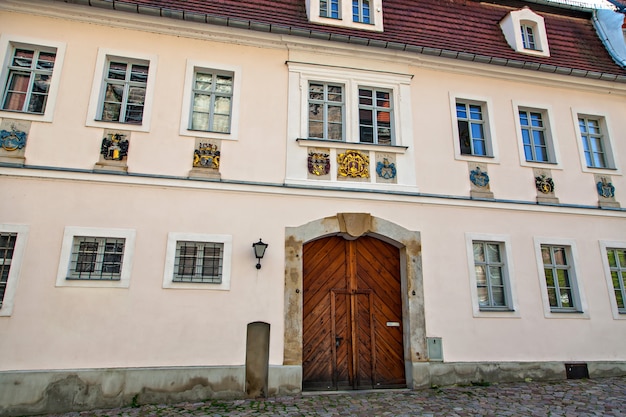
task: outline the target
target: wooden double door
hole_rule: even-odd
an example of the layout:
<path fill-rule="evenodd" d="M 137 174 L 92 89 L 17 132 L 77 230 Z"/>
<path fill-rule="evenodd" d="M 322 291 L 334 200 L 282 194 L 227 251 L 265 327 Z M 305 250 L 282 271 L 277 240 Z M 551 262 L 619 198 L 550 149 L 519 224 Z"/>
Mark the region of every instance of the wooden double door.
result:
<path fill-rule="evenodd" d="M 350 241 L 334 235 L 304 244 L 303 259 L 303 384 L 304 390 L 366 389 L 401 387 L 406 386 L 404 358 L 400 267 L 399 249 L 378 239 L 366 236 Z"/>

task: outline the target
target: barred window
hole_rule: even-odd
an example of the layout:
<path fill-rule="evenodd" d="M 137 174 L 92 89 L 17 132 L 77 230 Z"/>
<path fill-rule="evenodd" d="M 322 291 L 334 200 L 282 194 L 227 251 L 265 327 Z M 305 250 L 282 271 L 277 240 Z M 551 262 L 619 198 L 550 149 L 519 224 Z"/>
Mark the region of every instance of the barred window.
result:
<path fill-rule="evenodd" d="M 102 280 L 119 281 L 121 275 L 125 241 L 125 238 L 112 238 L 92 237 L 76 236 L 73 240 L 69 273 L 67 277 L 68 280 Z"/>
<path fill-rule="evenodd" d="M 223 252 L 224 248 L 224 243 L 206 242 L 177 241 L 176 248 L 173 282 L 207 283 L 218 284 L 222 283 Z"/>
<path fill-rule="evenodd" d="M 11 263 L 13 256 L 17 234 L 15 233 L 0 233 L 0 308 L 4 300 L 4 296 L 6 291 Z"/>

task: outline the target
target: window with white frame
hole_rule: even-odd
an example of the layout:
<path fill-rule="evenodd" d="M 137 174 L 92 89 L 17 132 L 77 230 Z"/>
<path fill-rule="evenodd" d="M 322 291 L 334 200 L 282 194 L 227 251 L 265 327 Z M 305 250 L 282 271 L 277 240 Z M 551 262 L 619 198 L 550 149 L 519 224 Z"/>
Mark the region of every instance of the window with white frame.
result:
<path fill-rule="evenodd" d="M 345 121 L 344 116 L 345 112 L 344 107 L 344 86 L 339 84 L 320 82 L 309 82 L 308 104 L 309 108 L 308 115 L 308 136 L 311 138 L 335 140 L 344 140 L 344 125 Z"/>
<path fill-rule="evenodd" d="M 135 231 L 131 229 L 111 229 L 72 227 L 66 227 L 64 233 L 56 286 L 110 287 L 125 288 L 129 286 L 130 276 L 134 251 Z"/>
<path fill-rule="evenodd" d="M 382 89 L 359 87 L 359 140 L 363 143 L 372 143 L 388 145 L 393 145 L 392 122 L 393 118 L 392 107 L 393 103 L 391 91 Z"/>
<path fill-rule="evenodd" d="M 534 25 L 527 22 L 521 24 L 520 28 L 522 37 L 522 44 L 524 49 L 534 50 L 538 49 L 535 41 L 534 29 Z"/>
<path fill-rule="evenodd" d="M 504 253 L 504 246 L 503 242 L 474 241 L 472 243 L 474 263 L 474 268 L 479 306 L 481 310 L 511 310 L 511 305 L 508 286 L 507 270 Z"/>
<path fill-rule="evenodd" d="M 163 288 L 230 290 L 230 282 L 232 255 L 232 237 L 228 235 L 209 235 L 193 233 L 182 233 L 170 232 L 168 236 L 163 283 Z"/>
<path fill-rule="evenodd" d="M 11 57 L 7 67 L 7 78 L 2 99 L 2 110 L 39 114 L 43 114 L 46 107 L 56 56 L 56 48 L 34 47 L 24 46 L 22 47 L 13 47 Z"/>
<path fill-rule="evenodd" d="M 335 140 L 340 141 L 345 139 L 345 116 L 346 112 L 345 105 L 346 100 L 345 93 L 345 86 L 340 84 L 311 81 L 309 85 L 308 108 L 308 138 Z M 358 103 L 358 141 L 362 143 L 368 143 L 386 145 L 391 145 L 395 144 L 393 128 L 393 98 L 392 91 L 388 89 L 375 88 L 360 86 L 357 93 L 359 98 L 350 101 Z"/>
<path fill-rule="evenodd" d="M 596 117 L 579 115 L 578 118 L 579 130 L 585 162 L 588 168 L 614 168 L 610 146 L 605 131 L 604 119 Z"/>
<path fill-rule="evenodd" d="M 484 156 L 492 156 L 491 146 L 488 135 L 488 131 L 486 121 L 486 107 L 484 103 L 456 100 L 456 115 L 458 131 L 458 136 L 461 155 Z"/>
<path fill-rule="evenodd" d="M 383 0 L 307 0 L 305 3 L 306 11 L 309 22 L 318 24 L 327 25 L 339 26 L 352 29 L 383 32 Z"/>
<path fill-rule="evenodd" d="M 543 265 L 543 272 L 549 305 L 551 312 L 582 312 L 582 308 L 576 283 L 576 277 L 572 262 L 571 247 L 563 245 L 541 244 L 541 257 Z"/>
<path fill-rule="evenodd" d="M 4 34 L 0 36 L 0 62 L 4 63 L 0 70 L 0 112 L 7 112 L 4 117 L 26 120 L 52 121 L 52 117 L 57 95 L 66 46 L 62 43 L 36 40 L 29 38 L 16 37 Z"/>
<path fill-rule="evenodd" d="M 370 0 L 352 0 L 352 9 L 353 21 L 362 23 L 371 24 L 371 17 Z"/>
<path fill-rule="evenodd" d="M 142 124 L 144 109 L 149 69 L 149 62 L 124 58 L 110 57 L 107 61 L 103 83 L 102 100 L 99 116 L 99 121 L 138 124 Z"/>
<path fill-rule="evenodd" d="M 178 241 L 176 244 L 176 250 L 173 281 L 178 282 L 209 283 L 216 284 L 220 284 L 222 280 L 223 256 L 223 252 L 224 244 L 220 242 L 200 242 Z"/>
<path fill-rule="evenodd" d="M 83 236 L 74 236 L 70 264 L 67 280 L 110 280 L 119 281 L 121 277 L 125 240 L 124 238 L 111 238 Z"/>
<path fill-rule="evenodd" d="M 86 121 L 86 126 L 111 129 L 120 129 L 120 124 L 124 124 L 124 130 L 146 132 L 150 129 L 158 56 L 139 52 L 131 52 L 99 47 Z M 186 125 L 189 119 L 185 119 Z"/>
<path fill-rule="evenodd" d="M 17 233 L 0 232 L 0 307 L 1 309 L 5 295 L 12 261 L 17 237 Z"/>
<path fill-rule="evenodd" d="M 320 4 L 320 16 L 328 18 L 339 19 L 340 17 L 340 0 L 319 0 Z"/>
<path fill-rule="evenodd" d="M 9 316 L 12 314 L 13 302 L 20 270 L 22 258 L 28 232 L 28 227 L 20 225 L 12 225 L 0 224 L 0 316 Z"/>
<path fill-rule="evenodd" d="M 626 248 L 611 248 L 606 248 L 606 253 L 608 264 L 610 270 L 611 282 L 615 297 L 616 304 L 619 314 L 626 314 Z"/>
<path fill-rule="evenodd" d="M 500 26 L 506 40 L 510 47 L 517 52 L 531 55 L 549 57 L 550 55 L 545 22 L 543 17 L 535 13 L 529 7 L 524 7 L 523 9 L 512 11 L 507 14 L 500 22 Z"/>
<path fill-rule="evenodd" d="M 233 95 L 234 77 L 232 72 L 227 72 L 203 70 L 197 70 L 194 75 L 192 111 L 190 121 L 190 130 L 195 130 L 211 132 L 230 133 L 232 107 Z"/>
<path fill-rule="evenodd" d="M 547 115 L 546 111 L 523 108 L 519 108 L 518 112 L 520 128 L 525 159 L 529 162 L 539 162 L 544 163 L 551 162 L 555 162 L 554 154 L 552 146 L 550 133 L 547 124 Z"/>

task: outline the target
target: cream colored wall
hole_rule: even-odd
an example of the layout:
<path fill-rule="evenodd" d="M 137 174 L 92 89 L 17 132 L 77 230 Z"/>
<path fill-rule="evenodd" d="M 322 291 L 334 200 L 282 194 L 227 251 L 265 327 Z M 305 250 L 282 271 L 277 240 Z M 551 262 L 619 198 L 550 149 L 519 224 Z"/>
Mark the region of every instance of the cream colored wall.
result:
<path fill-rule="evenodd" d="M 203 365 L 241 365 L 245 359 L 245 326 L 254 320 L 271 323 L 270 364 L 283 364 L 284 229 L 341 212 L 364 212 L 422 233 L 427 336 L 442 337 L 446 361 L 551 360 L 625 360 L 623 320 L 613 320 L 598 240 L 626 241 L 625 212 L 466 201 L 409 196 L 176 180 L 0 168 L 0 223 L 27 224 L 30 230 L 12 317 L 0 317 L 0 370 Z M 415 185 L 423 193 L 458 196 L 469 196 L 468 163 L 454 159 L 450 91 L 490 98 L 500 162 L 488 165 L 492 190 L 497 199 L 535 201 L 531 168 L 520 166 L 512 100 L 550 106 L 562 164 L 553 174 L 561 203 L 597 206 L 593 175 L 581 171 L 571 107 L 588 109 L 609 118 L 614 149 L 626 164 L 626 151 L 620 140 L 626 133 L 621 116 L 626 113 L 623 91 L 577 89 L 563 78 L 533 73 L 534 80 L 469 71 L 433 57 L 428 63 L 398 53 L 385 56 L 397 62 L 386 66 L 382 56 L 359 58 L 360 47 L 337 46 L 336 55 L 300 53 L 302 39 L 286 39 L 301 45 L 286 44 L 280 37 L 223 28 L 227 32 L 247 37 L 246 42 L 204 40 L 154 33 L 150 29 L 157 19 L 133 16 L 145 22 L 148 29 L 137 30 L 16 13 L 1 12 L 2 33 L 68 42 L 53 123 L 32 123 L 25 160 L 28 165 L 90 170 L 97 160 L 103 129 L 85 126 L 98 47 L 157 55 L 158 59 L 150 132 L 133 132 L 128 164 L 130 173 L 185 177 L 190 169 L 194 138 L 179 136 L 184 75 L 187 58 L 241 66 L 242 84 L 238 139 L 222 141 L 221 174 L 224 180 L 282 184 L 285 178 L 287 132 L 288 60 L 307 59 L 310 63 L 413 73 L 412 90 L 414 165 L 398 168 L 415 170 Z M 64 226 L 136 229 L 137 237 L 129 289 L 55 288 Z M 162 289 L 165 250 L 168 231 L 233 235 L 232 279 L 230 291 Z M 511 236 L 513 284 L 519 304 L 519 318 L 474 318 L 472 312 L 464 233 L 488 233 Z M 577 272 L 588 307 L 588 318 L 545 318 L 533 241 L 535 237 L 566 238 L 575 241 L 579 255 Z M 270 245 L 261 270 L 256 270 L 251 244 L 260 237 Z M 626 180 L 611 172 L 622 206 Z M 121 15 L 98 9 L 84 9 L 106 18 Z M 207 26 L 182 23 L 197 31 Z M 323 48 L 311 40 L 311 48 Z"/>

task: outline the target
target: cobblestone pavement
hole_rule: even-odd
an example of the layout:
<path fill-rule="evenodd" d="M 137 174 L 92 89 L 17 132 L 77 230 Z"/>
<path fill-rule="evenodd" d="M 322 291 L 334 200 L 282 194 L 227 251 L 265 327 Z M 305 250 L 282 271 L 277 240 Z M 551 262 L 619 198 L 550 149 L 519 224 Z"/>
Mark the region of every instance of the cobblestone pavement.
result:
<path fill-rule="evenodd" d="M 583 380 L 571 380 L 555 382 L 502 383 L 489 386 L 459 386 L 412 391 L 406 390 L 365 392 L 310 394 L 293 397 L 280 397 L 261 400 L 209 400 L 202 402 L 171 405 L 153 405 L 53 415 L 67 417 L 172 417 L 273 416 L 371 417 L 378 416 L 410 417 L 417 416 L 431 417 L 440 416 L 458 417 L 473 416 L 561 416 L 565 417 L 606 416 L 626 416 L 626 377 Z"/>

